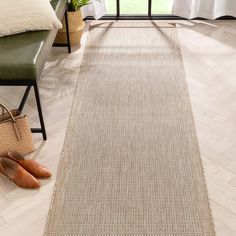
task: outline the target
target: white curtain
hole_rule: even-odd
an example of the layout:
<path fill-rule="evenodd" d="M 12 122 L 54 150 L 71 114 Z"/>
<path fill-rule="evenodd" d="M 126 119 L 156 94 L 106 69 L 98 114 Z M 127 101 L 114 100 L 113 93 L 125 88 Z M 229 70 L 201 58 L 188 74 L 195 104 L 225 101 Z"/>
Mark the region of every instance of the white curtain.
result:
<path fill-rule="evenodd" d="M 104 0 L 91 0 L 91 3 L 89 5 L 85 6 L 84 5 L 81 9 L 83 17 L 84 18 L 88 16 L 92 16 L 96 19 L 98 19 L 102 17 L 102 16 L 106 14 L 106 9 Z"/>
<path fill-rule="evenodd" d="M 171 12 L 175 15 L 181 16 L 189 19 L 197 17 L 201 17 L 209 19 L 215 19 L 222 16 L 228 15 L 236 17 L 236 0 L 174 0 L 173 11 Z"/>

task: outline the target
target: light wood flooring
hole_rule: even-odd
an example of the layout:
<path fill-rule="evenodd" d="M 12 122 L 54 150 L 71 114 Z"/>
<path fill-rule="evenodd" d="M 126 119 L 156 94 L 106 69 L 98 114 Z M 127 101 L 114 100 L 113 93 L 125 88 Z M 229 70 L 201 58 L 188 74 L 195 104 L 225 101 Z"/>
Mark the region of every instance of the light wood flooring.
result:
<path fill-rule="evenodd" d="M 198 135 L 209 195 L 217 236 L 236 236 L 236 230 L 236 21 L 180 21 L 178 29 L 178 33 L 182 51 L 186 74 Z M 52 52 L 49 57 L 39 84 L 46 125 L 49 138 L 47 142 L 43 142 L 40 135 L 34 135 L 34 139 L 38 149 L 30 158 L 34 158 L 49 167 L 53 172 L 53 179 L 41 181 L 42 187 L 38 190 L 26 190 L 18 188 L 5 177 L 0 176 L 0 236 L 42 236 L 43 234 L 52 194 L 68 122 L 80 66 L 87 35 L 86 29 L 82 41 L 81 49 L 74 48 L 72 55 L 67 54 L 65 48 L 53 48 Z M 17 107 L 20 95 L 24 92 L 22 88 L 0 87 L 0 101 L 12 107 Z M 36 127 L 38 123 L 33 94 L 32 93 L 25 110 L 30 116 L 31 125 Z"/>

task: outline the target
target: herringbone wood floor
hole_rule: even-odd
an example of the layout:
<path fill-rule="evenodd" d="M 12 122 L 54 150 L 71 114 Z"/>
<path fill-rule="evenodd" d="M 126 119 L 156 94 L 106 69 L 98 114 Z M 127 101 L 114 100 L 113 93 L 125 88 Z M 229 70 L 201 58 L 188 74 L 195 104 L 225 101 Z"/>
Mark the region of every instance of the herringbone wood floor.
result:
<path fill-rule="evenodd" d="M 236 26 L 235 21 L 220 21 L 214 22 L 192 21 L 178 22 L 178 31 L 190 94 L 205 172 L 209 194 L 217 235 L 222 236 L 236 236 L 236 231 L 236 103 Z M 42 185 L 41 190 L 24 190 L 16 187 L 4 177 L 0 175 L 0 235 L 7 236 L 41 236 L 43 233 L 60 157 L 71 108 L 82 55 L 87 33 L 85 32 L 83 38 L 82 49 L 77 51 L 76 47 L 71 55 L 67 54 L 65 49 L 61 48 L 53 49 L 46 66 L 40 82 L 40 88 L 46 123 L 49 138 L 47 142 L 41 142 L 41 135 L 33 135 L 39 149 L 31 156 L 51 168 L 54 174 L 53 179 L 41 181 Z M 12 106 L 16 106 L 22 92 L 21 88 L 6 88 L 0 88 L 0 101 Z M 37 125 L 37 115 L 32 94 L 26 108 L 27 113 L 31 114 L 30 119 L 32 125 Z"/>

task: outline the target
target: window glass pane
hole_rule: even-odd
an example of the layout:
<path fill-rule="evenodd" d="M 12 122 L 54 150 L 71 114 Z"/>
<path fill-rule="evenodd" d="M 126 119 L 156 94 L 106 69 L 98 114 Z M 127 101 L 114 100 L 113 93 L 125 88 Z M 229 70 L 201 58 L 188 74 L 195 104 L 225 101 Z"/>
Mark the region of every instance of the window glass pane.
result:
<path fill-rule="evenodd" d="M 171 14 L 172 10 L 173 2 L 175 0 L 152 0 L 152 14 Z"/>
<path fill-rule="evenodd" d="M 120 0 L 120 14 L 143 14 L 147 15 L 148 9 L 148 0 Z"/>
<path fill-rule="evenodd" d="M 147 15 L 148 13 L 148 0 L 120 0 L 120 14 L 124 15 L 127 14 L 133 14 L 138 15 L 136 14 Z M 171 14 L 172 10 L 173 0 L 152 0 L 152 14 Z M 107 14 L 116 14 L 116 0 L 105 0 L 107 10 Z"/>
<path fill-rule="evenodd" d="M 112 15 L 116 14 L 116 0 L 105 0 L 106 7 L 107 11 L 107 14 L 114 14 Z"/>

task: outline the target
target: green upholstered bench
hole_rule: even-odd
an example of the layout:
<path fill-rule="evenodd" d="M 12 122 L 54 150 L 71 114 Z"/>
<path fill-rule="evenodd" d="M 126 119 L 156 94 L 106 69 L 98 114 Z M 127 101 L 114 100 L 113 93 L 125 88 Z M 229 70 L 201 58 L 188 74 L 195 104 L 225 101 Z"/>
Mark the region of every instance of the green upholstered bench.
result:
<path fill-rule="evenodd" d="M 42 71 L 44 67 L 46 60 L 54 41 L 57 31 L 51 30 L 53 31 L 40 31 L 28 32 L 5 37 L 0 38 L 0 85 L 9 86 L 27 86 L 26 90 L 22 99 L 19 106 L 19 110 L 21 113 L 23 109 L 29 94 L 32 87 L 34 87 L 35 96 L 36 100 L 41 128 L 34 128 L 30 130 L 35 133 L 42 133 L 44 141 L 47 139 L 41 106 L 39 93 L 37 83 L 37 79 L 39 79 Z M 68 29 L 67 6 L 67 0 L 52 0 L 51 3 L 53 7 L 58 18 L 61 20 L 65 14 L 66 27 L 67 29 L 67 41 L 68 51 L 71 52 L 70 43 Z"/>

